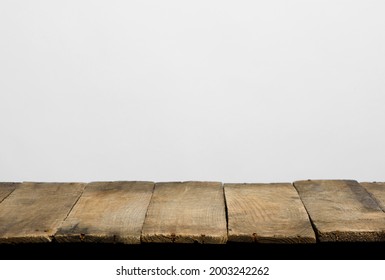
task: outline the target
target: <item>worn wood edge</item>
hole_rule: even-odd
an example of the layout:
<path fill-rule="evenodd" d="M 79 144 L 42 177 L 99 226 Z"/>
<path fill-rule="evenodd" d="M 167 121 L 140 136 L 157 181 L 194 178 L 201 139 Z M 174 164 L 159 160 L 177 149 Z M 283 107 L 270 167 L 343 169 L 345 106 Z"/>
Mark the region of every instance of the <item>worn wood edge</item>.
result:
<path fill-rule="evenodd" d="M 263 186 L 279 186 L 292 185 L 292 183 L 288 182 L 271 182 L 269 183 L 225 183 L 223 184 L 224 188 L 236 188 L 244 186 L 252 186 L 250 187 L 256 186 L 254 187 Z"/>
<path fill-rule="evenodd" d="M 36 185 L 42 184 L 46 185 L 53 184 L 71 184 L 86 185 L 89 183 L 85 182 L 75 182 L 71 181 L 65 182 L 47 181 L 24 181 L 20 183 L 20 185 L 23 184 L 27 184 L 25 185 L 32 184 L 38 184 Z"/>
<path fill-rule="evenodd" d="M 134 183 L 151 184 L 155 184 L 155 182 L 151 181 L 143 181 L 137 180 L 133 181 L 125 180 L 119 180 L 117 181 L 93 181 L 86 183 L 87 186 L 91 186 L 96 185 L 96 186 L 104 184 L 111 184 L 111 183 L 115 184 L 124 183 Z"/>
<path fill-rule="evenodd" d="M 224 184 L 222 182 L 216 181 L 196 181 L 192 180 L 190 181 L 179 181 L 161 182 L 155 182 L 154 184 L 156 188 L 156 186 L 169 185 L 181 185 L 188 184 L 190 187 L 199 186 L 203 184 L 206 184 L 212 186 L 222 186 L 222 189 Z"/>
<path fill-rule="evenodd" d="M 34 236 L 30 235 L 26 235 L 24 236 L 14 236 L 10 237 L 4 236 L 5 237 L 0 237 L 0 244 L 18 244 L 37 243 L 48 243 L 52 242 L 53 238 L 52 236 L 48 235 L 38 235 Z"/>
<path fill-rule="evenodd" d="M 384 242 L 385 240 L 385 232 L 383 231 L 364 231 L 360 232 L 354 231 L 337 231 L 323 232 L 317 229 L 317 234 L 319 242 L 375 242 Z"/>
<path fill-rule="evenodd" d="M 307 179 L 305 180 L 297 180 L 292 183 L 293 186 L 299 191 L 297 188 L 302 188 L 303 186 L 303 184 L 308 183 L 314 182 L 315 183 L 320 182 L 318 183 L 327 182 L 346 182 L 347 184 L 350 183 L 355 183 L 359 184 L 360 183 L 356 180 L 352 179 Z"/>
<path fill-rule="evenodd" d="M 144 243 L 188 243 L 211 244 L 225 244 L 227 241 L 227 234 L 209 235 L 211 236 L 203 235 L 191 235 L 185 236 L 187 235 L 164 234 L 145 234 L 141 236 L 141 242 Z"/>
<path fill-rule="evenodd" d="M 129 235 L 125 236 L 109 235 L 87 234 L 73 234 L 65 235 L 59 234 L 54 236 L 54 240 L 59 243 L 83 243 L 81 242 L 88 243 L 111 243 L 115 244 L 119 243 L 124 244 L 140 244 L 140 236 Z"/>
<path fill-rule="evenodd" d="M 247 243 L 255 243 L 278 244 L 313 244 L 317 242 L 316 239 L 315 234 L 314 237 L 306 236 L 288 236 L 284 235 L 264 236 L 260 236 L 256 234 L 251 235 L 249 234 L 229 234 L 228 237 L 228 242 Z"/>

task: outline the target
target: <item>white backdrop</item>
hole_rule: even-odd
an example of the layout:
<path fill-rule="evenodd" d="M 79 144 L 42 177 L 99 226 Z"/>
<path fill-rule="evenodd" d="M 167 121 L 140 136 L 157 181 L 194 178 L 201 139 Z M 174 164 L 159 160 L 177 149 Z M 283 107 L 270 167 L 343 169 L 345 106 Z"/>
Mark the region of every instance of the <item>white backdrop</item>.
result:
<path fill-rule="evenodd" d="M 216 1 L 211 0 L 177 1 L 70 0 L 66 1 L 38 0 L 0 0 L 0 181 L 60 181 L 139 180 L 169 181 L 180 180 L 216 180 L 224 182 L 277 182 L 307 179 L 349 178 L 364 181 L 385 181 L 385 1 L 326 0 Z"/>

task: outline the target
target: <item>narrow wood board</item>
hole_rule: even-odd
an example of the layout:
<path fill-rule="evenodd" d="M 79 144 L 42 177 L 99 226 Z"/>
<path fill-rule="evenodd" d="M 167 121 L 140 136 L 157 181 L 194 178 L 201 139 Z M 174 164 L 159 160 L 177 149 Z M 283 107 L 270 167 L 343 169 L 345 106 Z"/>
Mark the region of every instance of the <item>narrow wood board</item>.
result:
<path fill-rule="evenodd" d="M 385 210 L 385 182 L 375 182 L 371 183 L 367 182 L 361 182 L 360 184 L 368 191 L 381 208 L 384 212 Z"/>
<path fill-rule="evenodd" d="M 235 242 L 281 243 L 316 243 L 315 235 L 307 213 L 294 187 L 289 183 L 278 183 L 274 184 L 224 184 L 226 202 L 228 215 L 228 240 Z"/>
<path fill-rule="evenodd" d="M 76 183 L 21 183 L 0 205 L 0 243 L 25 243 L 50 242 L 57 229 L 64 220 L 83 191 L 84 184 Z"/>
<path fill-rule="evenodd" d="M 330 242 L 339 241 L 343 241 L 347 242 L 354 241 L 385 241 L 385 214 L 376 202 L 362 186 L 358 182 L 351 180 L 310 180 L 293 182 L 298 191 L 301 199 L 305 206 L 316 229 L 317 235 L 320 241 Z"/>
<path fill-rule="evenodd" d="M 142 242 L 169 243 L 210 243 L 217 244 L 226 243 L 227 237 L 225 206 L 223 190 L 222 184 L 218 182 L 174 182 L 170 183 L 157 183 L 149 207 L 142 231 Z"/>
<path fill-rule="evenodd" d="M 16 183 L 0 182 L 0 203 L 7 197 L 12 193 L 19 184 L 20 183 Z"/>
<path fill-rule="evenodd" d="M 55 239 L 59 242 L 95 242 L 118 243 L 135 244 L 140 243 L 140 238 L 145 216 L 152 194 L 154 186 L 154 182 L 95 182 L 87 185 L 81 197 L 61 227 L 55 235 Z"/>

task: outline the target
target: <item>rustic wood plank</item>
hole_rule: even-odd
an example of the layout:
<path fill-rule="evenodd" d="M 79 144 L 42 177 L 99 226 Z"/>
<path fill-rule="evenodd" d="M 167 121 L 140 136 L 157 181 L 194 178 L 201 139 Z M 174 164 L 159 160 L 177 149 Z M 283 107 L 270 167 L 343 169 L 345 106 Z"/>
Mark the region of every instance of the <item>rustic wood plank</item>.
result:
<path fill-rule="evenodd" d="M 54 233 L 66 217 L 81 194 L 85 184 L 75 183 L 21 183 L 0 205 L 0 243 L 24 243 L 47 242 L 51 241 Z"/>
<path fill-rule="evenodd" d="M 142 242 L 171 243 L 225 243 L 227 239 L 226 219 L 224 197 L 222 184 L 218 182 L 174 182 L 170 183 L 157 183 L 149 207 L 142 231 Z"/>
<path fill-rule="evenodd" d="M 376 201 L 383 211 L 385 211 L 385 182 L 371 182 L 373 183 L 365 182 L 361 182 L 360 185 L 361 185 L 371 194 L 375 201 Z"/>
<path fill-rule="evenodd" d="M 235 242 L 283 243 L 316 243 L 315 235 L 307 213 L 296 191 L 292 185 L 288 183 L 274 183 L 272 184 L 224 184 L 226 202 L 228 215 L 228 240 Z"/>
<path fill-rule="evenodd" d="M 81 197 L 61 227 L 55 235 L 55 239 L 59 242 L 98 242 L 117 243 L 136 244 L 140 242 L 141 231 L 154 186 L 154 182 L 95 182 L 87 185 Z"/>
<path fill-rule="evenodd" d="M 7 197 L 12 193 L 19 184 L 20 183 L 4 182 L 0 182 L 0 203 Z"/>
<path fill-rule="evenodd" d="M 320 241 L 385 241 L 385 214 L 369 194 L 358 182 L 351 180 L 310 180 L 293 182 L 309 214 L 312 221 L 315 226 L 317 235 Z"/>

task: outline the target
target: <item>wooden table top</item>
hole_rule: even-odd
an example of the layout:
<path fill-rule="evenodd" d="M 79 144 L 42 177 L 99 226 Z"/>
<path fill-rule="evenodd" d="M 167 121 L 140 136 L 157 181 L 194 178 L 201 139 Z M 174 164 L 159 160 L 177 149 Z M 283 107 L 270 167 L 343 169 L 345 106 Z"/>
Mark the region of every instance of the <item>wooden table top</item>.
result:
<path fill-rule="evenodd" d="M 304 243 L 341 242 L 385 242 L 385 183 L 359 183 L 354 180 L 305 180 L 292 183 L 223 184 L 219 182 L 151 182 L 129 181 L 78 183 L 50 183 L 44 182 L 0 183 L 0 244 L 38 243 L 55 242 L 63 243 L 67 242 L 120 243 L 129 244 L 152 243 L 195 243 L 208 244 L 243 243 Z"/>

